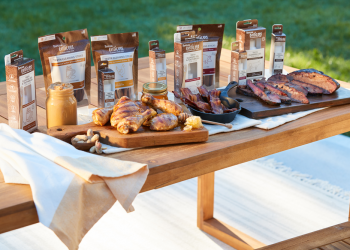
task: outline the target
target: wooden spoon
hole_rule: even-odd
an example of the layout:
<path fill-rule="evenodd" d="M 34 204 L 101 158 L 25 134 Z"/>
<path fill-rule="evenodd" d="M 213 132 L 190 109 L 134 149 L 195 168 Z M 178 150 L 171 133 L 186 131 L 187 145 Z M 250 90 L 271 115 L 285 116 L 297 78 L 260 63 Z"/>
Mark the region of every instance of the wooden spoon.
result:
<path fill-rule="evenodd" d="M 215 125 L 219 125 L 227 127 L 228 129 L 232 129 L 233 125 L 229 123 L 224 123 L 226 124 L 222 123 L 214 122 L 212 121 L 202 120 L 203 123 L 211 124 Z"/>

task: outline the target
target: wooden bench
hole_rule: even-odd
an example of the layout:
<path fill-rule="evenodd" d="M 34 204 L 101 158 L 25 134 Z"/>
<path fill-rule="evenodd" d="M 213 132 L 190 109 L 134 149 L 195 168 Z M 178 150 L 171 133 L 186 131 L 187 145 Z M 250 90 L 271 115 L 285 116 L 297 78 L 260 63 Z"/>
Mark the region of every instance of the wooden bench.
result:
<path fill-rule="evenodd" d="M 320 230 L 304 235 L 284 241 L 265 247 L 258 249 L 261 250 L 350 250 L 350 222 L 346 222 L 341 224 L 340 224 Z"/>

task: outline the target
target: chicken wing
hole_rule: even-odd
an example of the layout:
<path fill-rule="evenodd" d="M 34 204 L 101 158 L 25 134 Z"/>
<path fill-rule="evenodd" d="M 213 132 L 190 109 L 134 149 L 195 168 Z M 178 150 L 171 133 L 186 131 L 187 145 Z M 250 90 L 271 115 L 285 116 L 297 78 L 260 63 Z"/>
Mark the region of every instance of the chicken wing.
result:
<path fill-rule="evenodd" d="M 131 100 L 127 97 L 122 97 L 114 107 L 110 122 L 113 127 L 117 127 L 118 123 L 123 119 L 127 117 L 141 114 L 141 110 L 139 106 L 133 101 Z"/>
<path fill-rule="evenodd" d="M 113 111 L 113 109 L 111 108 L 100 108 L 93 111 L 92 116 L 93 120 L 96 125 L 103 126 L 110 120 L 111 115 Z"/>
<path fill-rule="evenodd" d="M 171 130 L 178 126 L 178 119 L 174 114 L 168 113 L 161 113 L 151 119 L 151 123 L 150 128 L 151 130 L 160 131 L 166 131 Z"/>
<path fill-rule="evenodd" d="M 147 110 L 141 114 L 139 114 L 131 116 L 124 118 L 118 123 L 117 128 L 118 131 L 123 134 L 127 134 L 131 132 L 136 132 L 145 121 L 150 117 L 156 113 L 156 111 L 152 109 L 149 109 Z"/>
<path fill-rule="evenodd" d="M 165 113 L 170 113 L 176 116 L 183 112 L 182 107 L 174 102 L 169 100 L 162 100 L 154 98 L 152 95 L 145 93 L 144 94 L 140 100 L 146 104 L 153 106 L 153 107 L 162 111 Z"/>

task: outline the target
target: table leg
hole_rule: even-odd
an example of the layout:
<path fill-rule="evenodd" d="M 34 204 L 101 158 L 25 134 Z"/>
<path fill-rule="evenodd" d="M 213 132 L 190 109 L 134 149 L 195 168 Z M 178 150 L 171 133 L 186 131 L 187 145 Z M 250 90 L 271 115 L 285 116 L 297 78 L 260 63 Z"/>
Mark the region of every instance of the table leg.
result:
<path fill-rule="evenodd" d="M 250 250 L 258 248 L 265 246 L 266 245 L 232 227 L 214 218 L 213 214 L 214 210 L 214 183 L 215 171 L 198 177 L 198 186 L 197 209 L 197 225 L 200 229 L 209 234 L 238 250 Z"/>

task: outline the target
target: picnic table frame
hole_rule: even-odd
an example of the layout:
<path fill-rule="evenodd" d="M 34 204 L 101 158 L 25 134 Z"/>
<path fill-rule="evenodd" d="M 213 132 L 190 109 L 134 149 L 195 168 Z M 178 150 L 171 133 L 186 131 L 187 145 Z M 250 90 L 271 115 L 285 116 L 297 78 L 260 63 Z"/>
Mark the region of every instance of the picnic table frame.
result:
<path fill-rule="evenodd" d="M 256 128 L 251 128 L 229 133 L 224 133 L 210 136 L 208 141 L 204 143 L 196 143 L 144 148 L 108 155 L 108 157 L 144 163 L 148 164 L 150 171 L 147 179 L 141 191 L 144 192 L 174 184 L 191 178 L 198 177 L 198 212 L 197 227 L 237 249 L 254 249 L 264 246 L 264 244 L 214 218 L 213 214 L 214 208 L 214 172 L 229 167 L 266 156 L 323 139 L 346 132 L 350 130 L 350 105 L 342 105 L 316 112 L 297 120 L 268 131 Z M 9 231 L 39 222 L 29 185 L 6 184 L 0 170 L 0 233 Z M 43 76 L 36 76 L 38 119 L 39 131 L 45 133 L 46 128 L 45 94 Z M 220 86 L 227 86 L 228 78 L 230 67 L 230 50 L 222 49 L 220 64 Z M 149 82 L 149 57 L 139 58 L 139 91 L 141 91 L 143 83 Z M 1 82 L 0 87 L 0 123 L 7 123 L 7 109 L 6 82 Z M 174 83 L 174 53 L 166 53 L 168 79 L 168 89 L 172 92 Z M 350 88 L 350 83 L 339 81 L 342 87 Z M 288 73 L 297 69 L 286 66 L 284 68 Z M 96 74 L 92 66 L 92 81 L 96 81 Z"/>

